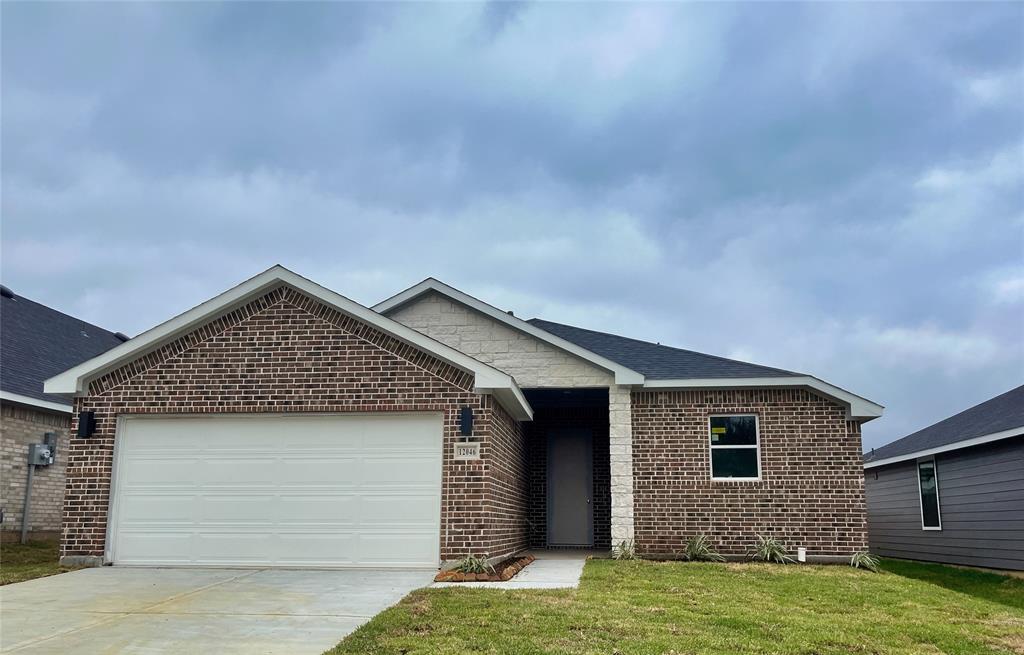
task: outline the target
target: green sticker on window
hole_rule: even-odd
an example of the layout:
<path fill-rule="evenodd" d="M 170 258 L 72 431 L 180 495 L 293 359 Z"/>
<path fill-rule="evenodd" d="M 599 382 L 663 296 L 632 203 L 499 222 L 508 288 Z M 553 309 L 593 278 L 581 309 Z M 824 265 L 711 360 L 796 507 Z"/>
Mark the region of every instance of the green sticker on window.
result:
<path fill-rule="evenodd" d="M 712 427 L 711 430 L 712 434 L 724 434 L 727 432 L 727 428 L 723 426 L 721 427 Z"/>

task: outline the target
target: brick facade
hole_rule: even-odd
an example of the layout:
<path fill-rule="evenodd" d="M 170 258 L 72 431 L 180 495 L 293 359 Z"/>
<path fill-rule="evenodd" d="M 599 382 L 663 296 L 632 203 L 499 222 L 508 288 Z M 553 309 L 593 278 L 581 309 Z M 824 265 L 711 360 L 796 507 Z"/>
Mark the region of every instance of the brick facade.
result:
<path fill-rule="evenodd" d="M 90 383 L 88 395 L 76 399 L 76 411 L 94 410 L 98 429 L 90 439 L 73 439 L 68 454 L 67 482 L 61 552 L 65 558 L 101 558 L 104 550 L 116 424 L 118 415 L 147 413 L 160 414 L 425 411 L 443 413 L 444 436 L 440 558 L 451 559 L 470 553 L 509 554 L 527 543 L 524 465 L 515 465 L 523 444 L 522 430 L 491 397 L 472 393 L 472 375 L 287 287 L 280 287 L 172 342 Z M 472 462 L 454 462 L 451 447 L 458 438 L 459 409 L 472 406 L 476 415 L 474 439 L 482 442 L 482 460 Z"/>
<path fill-rule="evenodd" d="M 4 508 L 1 538 L 5 541 L 20 539 L 20 534 L 27 473 L 28 444 L 42 442 L 47 431 L 59 434 L 57 452 L 54 464 L 44 467 L 37 467 L 34 473 L 29 525 L 29 539 L 54 538 L 59 534 L 65 481 L 65 468 L 68 455 L 70 415 L 3 402 L 0 406 L 0 507 Z"/>
<path fill-rule="evenodd" d="M 68 462 L 62 533 L 62 556 L 98 562 L 104 553 L 117 416 L 129 414 L 436 412 L 443 416 L 444 441 L 439 556 L 444 561 L 470 554 L 502 557 L 546 541 L 546 445 L 542 432 L 553 425 L 593 428 L 595 544 L 600 549 L 633 537 L 641 555 L 672 556 L 689 536 L 706 532 L 724 554 L 743 555 L 758 534 L 773 534 L 792 548 L 806 546 L 811 557 L 846 556 L 867 546 L 859 422 L 846 420 L 846 409 L 809 391 L 780 389 L 738 390 L 634 391 L 614 385 L 610 374 L 468 310 L 429 297 L 415 309 L 399 308 L 401 321 L 515 376 L 520 384 L 566 388 L 608 388 L 607 407 L 540 409 L 534 423 L 519 424 L 491 396 L 474 393 L 472 375 L 283 285 L 90 383 L 87 395 L 76 399 L 76 409 L 96 412 L 97 434 L 62 445 L 58 460 Z M 724 413 L 757 413 L 760 423 L 762 479 L 754 483 L 710 480 L 707 416 Z M 464 405 L 475 409 L 474 439 L 481 442 L 481 461 L 454 461 L 452 448 L 459 436 L 459 411 Z"/>
<path fill-rule="evenodd" d="M 764 390 L 694 390 L 632 393 L 633 456 L 636 545 L 639 553 L 652 556 L 671 556 L 680 550 L 687 537 L 705 532 L 724 555 L 743 555 L 751 547 L 757 534 L 774 535 L 793 551 L 799 546 L 807 547 L 809 559 L 844 557 L 866 548 L 866 520 L 859 422 L 847 420 L 844 407 L 805 390 L 768 389 Z M 711 481 L 709 461 L 709 414 L 757 414 L 759 422 L 761 451 L 761 480 L 752 482 Z"/>

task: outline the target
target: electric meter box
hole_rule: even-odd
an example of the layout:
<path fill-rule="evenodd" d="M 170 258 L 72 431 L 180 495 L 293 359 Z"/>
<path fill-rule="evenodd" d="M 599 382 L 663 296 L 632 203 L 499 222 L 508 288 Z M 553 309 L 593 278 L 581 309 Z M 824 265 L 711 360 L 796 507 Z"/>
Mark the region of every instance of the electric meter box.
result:
<path fill-rule="evenodd" d="M 50 445 L 43 443 L 30 444 L 29 451 L 29 464 L 37 466 L 48 466 L 53 464 L 54 460 Z"/>

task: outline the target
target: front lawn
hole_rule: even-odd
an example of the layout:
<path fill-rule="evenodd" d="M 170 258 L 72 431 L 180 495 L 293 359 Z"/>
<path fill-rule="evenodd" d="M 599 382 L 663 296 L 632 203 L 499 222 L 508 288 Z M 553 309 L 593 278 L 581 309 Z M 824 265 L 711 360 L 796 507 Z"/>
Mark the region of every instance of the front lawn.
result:
<path fill-rule="evenodd" d="M 41 541 L 23 544 L 17 543 L 8 543 L 0 544 L 0 585 L 4 585 L 75 570 L 71 567 L 63 567 L 59 565 L 59 544 L 55 541 Z"/>
<path fill-rule="evenodd" d="M 798 566 L 593 560 L 587 563 L 579 590 L 535 591 L 505 591 L 465 588 L 429 589 L 414 592 L 342 641 L 331 653 L 406 654 L 465 653 L 678 654 L 794 653 L 816 654 L 1024 653 L 1024 580 L 934 565 L 885 560 L 883 573 L 874 574 L 842 566 Z"/>

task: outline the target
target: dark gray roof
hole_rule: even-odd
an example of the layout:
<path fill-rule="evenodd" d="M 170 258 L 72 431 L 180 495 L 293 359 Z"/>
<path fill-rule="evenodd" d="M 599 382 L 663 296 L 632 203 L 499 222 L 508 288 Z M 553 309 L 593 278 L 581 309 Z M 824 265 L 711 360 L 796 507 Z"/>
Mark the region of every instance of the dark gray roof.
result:
<path fill-rule="evenodd" d="M 1018 387 L 948 418 L 877 449 L 865 455 L 865 462 L 887 459 L 953 444 L 962 441 L 1024 426 L 1024 385 Z"/>
<path fill-rule="evenodd" d="M 651 379 L 747 378 L 754 377 L 763 378 L 793 376 L 802 374 L 672 347 L 547 321 L 535 318 L 527 321 L 535 326 L 615 362 L 643 374 Z"/>
<path fill-rule="evenodd" d="M 23 297 L 7 293 L 6 288 L 0 299 L 0 390 L 36 399 L 70 405 L 68 398 L 43 393 L 43 381 L 70 368 L 121 344 L 124 340 L 111 332 Z"/>

